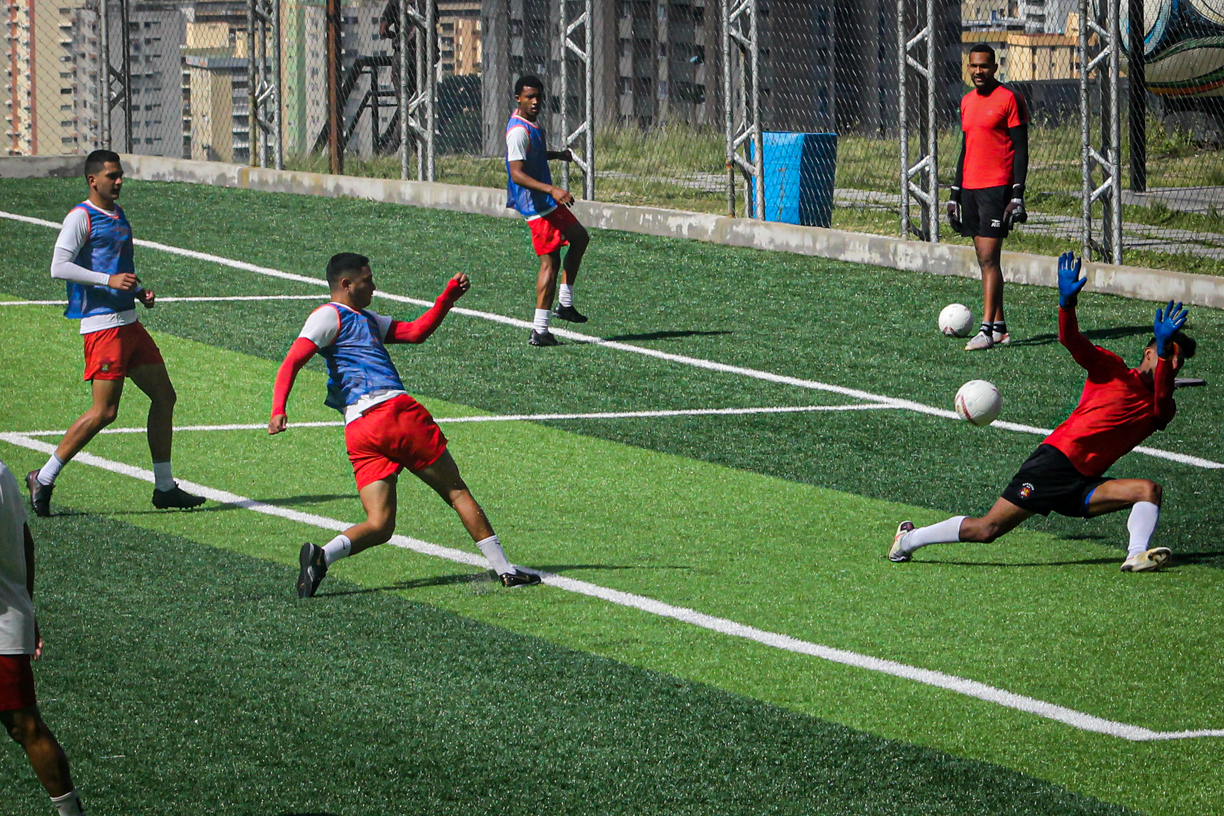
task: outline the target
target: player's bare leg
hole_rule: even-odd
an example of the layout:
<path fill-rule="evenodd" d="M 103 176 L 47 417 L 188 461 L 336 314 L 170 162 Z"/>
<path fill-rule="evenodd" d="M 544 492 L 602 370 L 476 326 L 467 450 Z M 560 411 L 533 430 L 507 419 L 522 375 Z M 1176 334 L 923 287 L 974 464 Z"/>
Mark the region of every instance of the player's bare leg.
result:
<path fill-rule="evenodd" d="M 1149 547 L 1158 521 L 1162 496 L 1162 488 L 1158 483 L 1144 479 L 1119 479 L 1104 482 L 1093 491 L 1088 503 L 1088 516 L 1096 516 L 1131 508 L 1131 513 L 1127 523 L 1129 535 L 1128 556 L 1121 566 L 1122 571 L 1132 572 L 1154 571 L 1167 563 L 1171 556 L 1171 550 L 1166 547 Z"/>
<path fill-rule="evenodd" d="M 583 256 L 589 243 L 589 234 L 581 224 L 573 223 L 562 231 L 569 245 L 564 257 L 561 282 L 558 288 L 558 304 L 553 314 L 560 319 L 579 324 L 587 322 L 588 318 L 575 308 L 573 288 Z"/>
<path fill-rule="evenodd" d="M 552 306 L 556 294 L 558 274 L 562 265 L 560 248 L 540 257 L 541 264 L 537 280 L 537 302 L 532 330 L 529 340 L 530 344 L 536 346 L 551 346 L 559 344 L 549 329 L 552 312 Z"/>
<path fill-rule="evenodd" d="M 154 470 L 155 484 L 153 503 L 159 509 L 177 508 L 186 509 L 202 505 L 205 500 L 181 490 L 173 479 L 171 460 L 173 436 L 173 417 L 177 396 L 164 363 L 137 366 L 129 371 L 129 379 L 150 398 L 150 406 L 147 421 L 147 438 Z"/>
<path fill-rule="evenodd" d="M 983 306 L 982 329 L 966 346 L 966 350 L 981 350 L 1006 341 L 1007 333 L 998 329 L 1005 326 L 1003 299 L 1004 282 L 1001 269 L 1001 251 L 1003 243 L 1003 238 L 975 236 L 973 240 L 981 275 L 983 292 Z"/>
<path fill-rule="evenodd" d="M 71 794 L 75 800 L 75 790 L 71 777 L 67 756 L 51 731 L 42 720 L 37 705 L 0 713 L 0 721 L 12 739 L 23 748 L 36 775 L 48 794 L 54 799 L 60 799 Z M 70 804 L 76 805 L 76 811 L 68 808 L 67 812 L 80 812 L 78 800 Z"/>
<path fill-rule="evenodd" d="M 366 514 L 366 520 L 350 527 L 322 547 L 309 542 L 303 544 L 299 554 L 300 569 L 296 584 L 299 599 L 313 597 L 331 564 L 338 560 L 379 545 L 389 540 L 394 532 L 397 508 L 397 473 L 366 485 L 359 490 L 359 496 Z"/>
<path fill-rule="evenodd" d="M 915 529 L 910 521 L 901 522 L 887 556 L 891 562 L 903 562 L 911 560 L 913 551 L 932 544 L 960 542 L 991 542 L 1008 532 L 1033 515 L 1031 511 L 1026 510 L 1000 497 L 984 517 L 955 516 L 933 525 Z"/>
<path fill-rule="evenodd" d="M 123 379 L 113 380 L 93 379 L 91 383 L 92 406 L 73 423 L 65 433 L 55 451 L 42 468 L 26 474 L 26 483 L 30 493 L 31 504 L 37 516 L 50 516 L 50 502 L 56 479 L 64 466 L 79 453 L 96 434 L 116 419 L 124 383 Z"/>
<path fill-rule="evenodd" d="M 455 462 L 448 450 L 431 465 L 414 473 L 455 510 L 468 533 L 507 587 L 539 583 L 538 576 L 518 571 L 506 559 L 499 540 L 480 505 L 474 498 L 462 478 Z"/>

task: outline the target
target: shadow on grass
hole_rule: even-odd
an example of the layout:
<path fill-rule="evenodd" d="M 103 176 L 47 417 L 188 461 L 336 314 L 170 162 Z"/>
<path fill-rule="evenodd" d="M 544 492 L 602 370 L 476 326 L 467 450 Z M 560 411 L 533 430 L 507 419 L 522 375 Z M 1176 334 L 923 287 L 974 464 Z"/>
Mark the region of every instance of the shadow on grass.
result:
<path fill-rule="evenodd" d="M 1120 327 L 1105 329 L 1081 330 L 1085 337 L 1095 341 L 1130 337 L 1152 333 L 1152 328 L 1149 324 L 1140 326 Z M 1053 344 L 1059 340 L 1057 334 L 1046 333 L 1019 340 L 1013 339 L 1008 345 L 1015 346 L 1036 346 Z"/>
<path fill-rule="evenodd" d="M 286 497 L 266 498 L 258 498 L 251 500 L 260 503 L 274 505 L 298 505 L 320 503 L 336 500 L 355 499 L 358 495 L 354 492 L 343 494 L 312 494 Z"/>
<path fill-rule="evenodd" d="M 710 331 L 688 330 L 678 330 L 676 331 L 660 331 L 636 334 L 630 334 L 618 335 L 604 338 L 605 340 L 622 342 L 627 341 L 639 341 L 675 339 L 698 336 L 711 336 L 732 334 L 727 330 Z"/>
<path fill-rule="evenodd" d="M 957 561 L 945 561 L 926 559 L 910 562 L 916 564 L 926 564 L 959 567 L 999 567 L 1022 568 L 1068 566 L 1096 566 L 1108 564 L 1120 564 L 1124 556 L 1120 556 L 1062 561 L 1028 562 Z"/>
<path fill-rule="evenodd" d="M 332 592 L 319 592 L 313 597 L 340 597 L 392 591 L 399 591 L 437 587 L 485 583 L 493 584 L 497 582 L 491 570 L 471 573 L 454 574 L 407 580 L 384 586 Z M 675 569 L 686 570 L 691 568 L 684 566 L 665 565 L 655 566 L 620 566 L 601 564 L 560 564 L 558 565 L 541 565 L 532 569 L 559 575 L 567 572 L 585 570 L 650 570 Z"/>

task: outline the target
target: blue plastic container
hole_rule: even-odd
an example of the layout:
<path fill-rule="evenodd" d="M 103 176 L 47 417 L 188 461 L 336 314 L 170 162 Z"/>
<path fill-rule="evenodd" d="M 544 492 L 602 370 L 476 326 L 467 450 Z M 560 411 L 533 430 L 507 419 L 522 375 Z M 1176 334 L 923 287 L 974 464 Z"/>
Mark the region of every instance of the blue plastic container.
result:
<path fill-rule="evenodd" d="M 838 135 L 833 133 L 764 132 L 763 137 L 765 220 L 810 226 L 831 227 L 831 221 Z M 750 157 L 755 155 L 750 141 Z"/>

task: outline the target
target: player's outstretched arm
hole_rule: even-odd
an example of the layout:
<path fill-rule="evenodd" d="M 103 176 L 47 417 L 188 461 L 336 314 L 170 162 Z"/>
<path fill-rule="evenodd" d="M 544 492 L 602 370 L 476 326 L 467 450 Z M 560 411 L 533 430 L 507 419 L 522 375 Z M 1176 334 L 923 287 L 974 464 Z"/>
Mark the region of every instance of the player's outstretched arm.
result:
<path fill-rule="evenodd" d="M 1065 347 L 1080 366 L 1091 371 L 1106 355 L 1079 331 L 1076 310 L 1078 294 L 1086 284 L 1087 278 L 1080 278 L 1082 261 L 1071 252 L 1060 255 L 1058 269 L 1059 297 L 1059 342 Z"/>
<path fill-rule="evenodd" d="M 1154 375 L 1154 413 L 1158 429 L 1163 429 L 1172 420 L 1176 410 L 1176 405 L 1173 395 L 1175 384 L 1175 375 L 1172 358 L 1177 350 L 1177 344 L 1172 338 L 1187 323 L 1188 311 L 1184 309 L 1181 302 L 1175 305 L 1170 300 L 1166 307 L 1157 309 L 1153 326 L 1156 343 L 1157 363 Z"/>
<path fill-rule="evenodd" d="M 458 273 L 448 282 L 446 287 L 430 309 L 415 320 L 409 322 L 392 321 L 388 329 L 384 342 L 403 343 L 422 343 L 436 330 L 455 302 L 467 292 L 470 287 L 470 280 L 465 273 Z"/>
<path fill-rule="evenodd" d="M 318 350 L 318 346 L 308 338 L 298 337 L 294 342 L 278 370 L 274 386 L 272 411 L 268 429 L 270 436 L 279 433 L 287 429 L 287 418 L 286 409 L 288 397 L 298 373 L 305 364 Z"/>

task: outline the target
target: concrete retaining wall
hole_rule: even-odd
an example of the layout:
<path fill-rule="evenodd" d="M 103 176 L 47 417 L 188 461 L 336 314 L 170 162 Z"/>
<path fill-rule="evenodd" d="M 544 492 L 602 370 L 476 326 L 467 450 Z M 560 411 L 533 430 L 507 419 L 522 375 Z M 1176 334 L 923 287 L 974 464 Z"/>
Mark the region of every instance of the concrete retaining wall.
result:
<path fill-rule="evenodd" d="M 580 201 L 572 209 L 588 227 L 695 240 L 772 251 L 780 251 L 931 274 L 978 277 L 975 252 L 970 247 L 903 240 L 898 238 L 663 209 Z M 126 154 L 122 157 L 131 178 L 207 184 L 285 193 L 354 198 L 516 219 L 518 214 L 505 208 L 505 194 L 501 190 L 450 184 L 366 178 L 262 169 L 245 166 Z M 1224 309 L 1224 277 L 1087 262 L 1088 289 L 1138 299 L 1158 301 L 1177 300 L 1193 305 Z M 1005 277 L 1010 282 L 1057 287 L 1057 258 L 1006 251 L 1001 258 Z M 63 176 L 80 174 L 81 157 L 0 158 L 0 178 Z"/>

